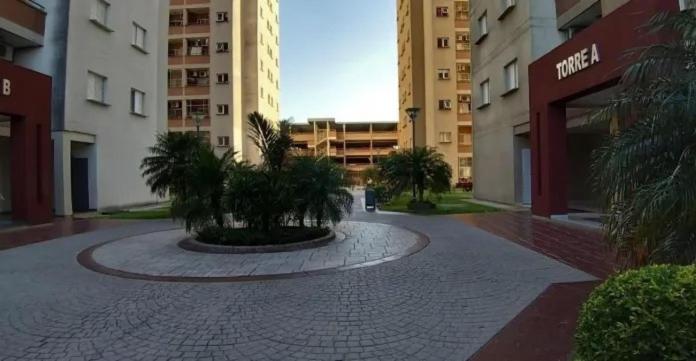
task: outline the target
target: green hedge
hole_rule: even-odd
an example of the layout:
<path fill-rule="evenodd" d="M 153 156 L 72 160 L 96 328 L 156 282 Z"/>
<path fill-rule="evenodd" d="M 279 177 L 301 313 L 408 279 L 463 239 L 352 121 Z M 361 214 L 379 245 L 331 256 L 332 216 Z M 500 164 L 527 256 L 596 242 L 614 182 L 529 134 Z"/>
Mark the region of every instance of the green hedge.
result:
<path fill-rule="evenodd" d="M 594 291 L 589 300 L 583 307 L 576 336 L 577 350 L 577 361 L 696 361 L 696 267 L 662 266 L 653 266 L 634 271 L 630 271 L 612 278 Z"/>

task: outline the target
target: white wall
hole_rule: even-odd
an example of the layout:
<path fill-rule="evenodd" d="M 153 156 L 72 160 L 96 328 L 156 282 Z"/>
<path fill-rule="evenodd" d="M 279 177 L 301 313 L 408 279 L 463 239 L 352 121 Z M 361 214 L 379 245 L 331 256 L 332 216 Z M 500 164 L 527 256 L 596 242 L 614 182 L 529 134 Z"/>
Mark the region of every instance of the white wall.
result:
<path fill-rule="evenodd" d="M 70 4 L 70 21 L 67 50 L 65 120 L 65 132 L 89 134 L 95 136 L 97 209 L 104 209 L 152 202 L 157 199 L 149 193 L 139 167 L 141 160 L 148 155 L 147 148 L 155 143 L 156 134 L 166 131 L 166 52 L 166 20 L 168 1 L 119 0 L 111 2 L 108 25 L 114 31 L 107 31 L 89 21 L 93 0 L 73 0 Z M 89 70 L 108 77 L 106 92 L 108 105 L 95 104 L 86 100 L 87 78 Z M 146 92 L 145 117 L 130 114 L 130 97 L 131 87 Z M 147 30 L 147 54 L 131 46 L 134 21 Z"/>

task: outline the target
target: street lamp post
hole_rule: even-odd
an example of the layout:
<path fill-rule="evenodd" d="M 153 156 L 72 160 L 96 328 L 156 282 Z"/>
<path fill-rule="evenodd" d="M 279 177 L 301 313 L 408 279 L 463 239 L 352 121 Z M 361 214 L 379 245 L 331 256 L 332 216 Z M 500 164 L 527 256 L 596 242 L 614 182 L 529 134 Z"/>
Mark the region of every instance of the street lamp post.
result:
<path fill-rule="evenodd" d="M 411 171 L 412 189 L 412 201 L 415 202 L 416 200 L 416 193 L 415 170 L 415 155 L 416 147 L 415 143 L 416 131 L 415 125 L 417 116 L 420 112 L 420 108 L 416 107 L 413 107 L 406 109 L 406 112 L 409 117 L 411 123 L 412 131 L 412 142 L 411 146 L 412 154 L 412 167 Z"/>
<path fill-rule="evenodd" d="M 202 113 L 198 112 L 197 112 L 193 114 L 193 118 L 196 126 L 196 134 L 199 138 L 200 136 L 200 129 L 204 116 Z"/>

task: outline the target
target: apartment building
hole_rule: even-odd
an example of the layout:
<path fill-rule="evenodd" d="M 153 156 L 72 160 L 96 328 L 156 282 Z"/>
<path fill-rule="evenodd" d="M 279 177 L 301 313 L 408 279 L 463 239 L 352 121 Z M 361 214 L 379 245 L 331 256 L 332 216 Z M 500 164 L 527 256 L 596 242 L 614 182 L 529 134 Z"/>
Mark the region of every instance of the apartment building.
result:
<path fill-rule="evenodd" d="M 627 119 L 614 119 L 605 123 L 589 122 L 589 115 L 601 106 L 618 91 L 617 86 L 629 60 L 625 55 L 627 51 L 643 47 L 659 41 L 669 41 L 646 33 L 644 26 L 655 14 L 696 7 L 696 2 L 685 0 L 556 0 L 557 29 L 564 34 L 564 42 L 531 64 L 529 69 L 532 176 L 532 210 L 535 215 L 557 218 L 569 217 L 578 212 L 598 212 L 600 208 L 588 176 L 590 172 L 590 155 L 606 135 L 627 123 Z"/>
<path fill-rule="evenodd" d="M 380 159 L 397 149 L 399 139 L 397 122 L 338 122 L 332 118 L 308 119 L 307 123 L 296 123 L 292 125 L 292 135 L 294 142 L 294 147 L 299 154 L 314 156 L 325 156 L 329 157 L 346 168 L 353 184 L 361 184 L 361 173 L 366 169 L 378 163 Z"/>
<path fill-rule="evenodd" d="M 508 204 L 531 204 L 531 155 L 529 113 L 529 76 L 527 70 L 530 63 L 543 55 L 561 42 L 563 36 L 557 29 L 555 0 L 520 1 L 516 0 L 491 1 L 486 0 L 471 0 L 471 9 L 473 42 L 472 49 L 474 140 L 474 194 L 476 198 Z"/>
<path fill-rule="evenodd" d="M 168 131 L 181 132 L 198 132 L 212 143 L 221 153 L 229 149 L 234 149 L 240 158 L 254 161 L 258 159 L 258 154 L 246 137 L 246 115 L 257 110 L 272 120 L 279 120 L 279 9 L 278 0 L 171 0 L 169 15 L 168 64 Z"/>
<path fill-rule="evenodd" d="M 16 106 L 28 102 L 31 114 L 0 109 L 0 113 L 20 114 L 11 116 L 9 136 L 11 165 L 10 200 L 12 216 L 34 222 L 51 219 L 51 202 L 56 215 L 70 215 L 76 212 L 124 207 L 156 201 L 140 174 L 139 163 L 148 153 L 147 148 L 153 144 L 157 133 L 167 131 L 163 116 L 166 107 L 166 57 L 165 53 L 167 1 L 121 0 L 117 2 L 104 0 L 6 0 L 0 10 L 3 30 L 2 43 L 5 62 L 3 66 L 24 74 L 16 80 L 9 79 L 13 88 L 6 97 Z M 41 93 L 44 82 L 51 84 L 48 96 Z M 23 88 L 34 85 L 30 78 L 36 78 L 36 88 L 26 89 L 29 94 L 23 94 Z M 28 121 L 32 113 L 36 119 L 36 125 Z M 19 66 L 35 72 L 18 71 Z M 27 137 L 35 140 L 19 141 Z M 33 215 L 40 207 L 39 216 Z"/>
<path fill-rule="evenodd" d="M 442 154 L 453 170 L 453 182 L 472 176 L 473 151 L 472 136 L 470 38 L 469 19 L 469 2 L 448 0 L 397 0 L 399 69 L 399 147 L 409 148 L 414 145 L 432 147 Z M 413 125 L 405 111 L 412 107 L 420 108 L 420 113 Z M 415 125 L 415 140 L 413 135 Z"/>

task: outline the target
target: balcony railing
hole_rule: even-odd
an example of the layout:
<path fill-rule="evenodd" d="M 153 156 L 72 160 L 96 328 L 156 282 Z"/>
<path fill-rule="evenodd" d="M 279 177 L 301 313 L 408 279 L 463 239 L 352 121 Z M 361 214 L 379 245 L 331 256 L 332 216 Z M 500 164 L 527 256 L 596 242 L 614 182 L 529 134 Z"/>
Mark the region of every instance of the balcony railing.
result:
<path fill-rule="evenodd" d="M 8 21 L 17 25 L 35 34 L 32 36 L 27 36 L 26 32 L 15 33 L 6 29 L 0 29 L 0 38 L 5 38 L 6 42 L 15 47 L 36 46 L 42 45 L 45 28 L 46 13 L 43 6 L 33 1 L 25 0 L 2 0 L 0 16 Z M 12 34 L 7 36 L 3 36 L 3 32 Z"/>

